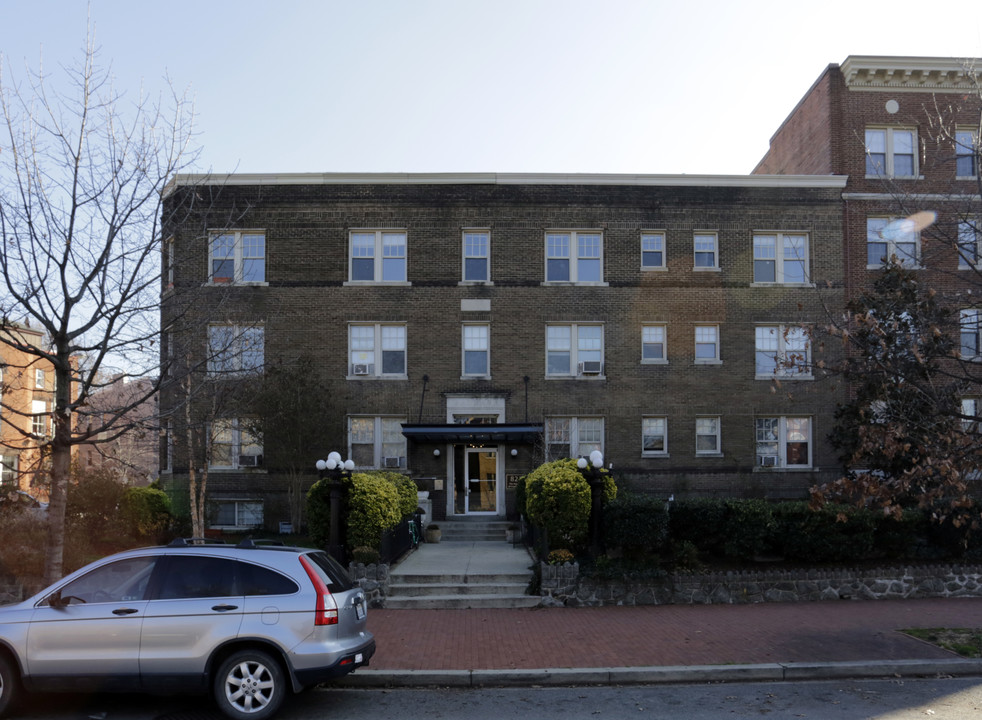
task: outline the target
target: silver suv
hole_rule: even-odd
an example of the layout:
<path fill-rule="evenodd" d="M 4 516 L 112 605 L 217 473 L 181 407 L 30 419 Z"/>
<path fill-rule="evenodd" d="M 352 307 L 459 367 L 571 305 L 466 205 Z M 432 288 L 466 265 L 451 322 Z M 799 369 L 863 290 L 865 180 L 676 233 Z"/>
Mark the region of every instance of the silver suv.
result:
<path fill-rule="evenodd" d="M 197 544 L 180 539 L 167 546 L 126 551 L 92 563 L 21 603 L 0 607 L 0 717 L 10 710 L 22 691 L 80 691 L 211 692 L 220 709 L 232 719 L 262 720 L 275 714 L 288 694 L 348 673 L 367 664 L 375 649 L 375 639 L 366 629 L 367 606 L 363 592 L 352 584 L 342 566 L 320 550 L 254 543 L 248 539 L 239 545 Z"/>

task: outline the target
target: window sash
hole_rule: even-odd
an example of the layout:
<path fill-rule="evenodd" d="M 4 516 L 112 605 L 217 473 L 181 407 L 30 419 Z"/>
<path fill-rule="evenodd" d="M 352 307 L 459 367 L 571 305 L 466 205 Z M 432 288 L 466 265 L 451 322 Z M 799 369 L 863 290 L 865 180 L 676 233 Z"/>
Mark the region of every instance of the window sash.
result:
<path fill-rule="evenodd" d="M 714 268 L 718 266 L 717 257 L 717 235 L 714 233 L 695 233 L 693 243 L 694 251 L 694 266 L 697 268 Z"/>
<path fill-rule="evenodd" d="M 665 233 L 644 233 L 641 237 L 641 263 L 642 269 L 660 268 L 665 266 Z"/>
<path fill-rule="evenodd" d="M 695 326 L 695 360 L 698 362 L 707 362 L 719 360 L 718 328 L 716 326 Z"/>
<path fill-rule="evenodd" d="M 718 417 L 705 417 L 703 418 L 696 418 L 695 424 L 696 440 L 696 454 L 718 454 L 720 446 L 719 440 L 720 432 L 720 425 Z"/>
<path fill-rule="evenodd" d="M 402 434 L 402 425 L 406 420 L 401 417 L 375 416 L 348 417 L 348 433 L 349 455 L 357 468 L 383 468 L 383 458 L 390 457 L 400 458 L 400 467 L 404 467 L 407 447 L 406 439 Z"/>
<path fill-rule="evenodd" d="M 577 374 L 579 362 L 604 362 L 604 329 L 602 325 L 584 324 L 569 324 L 567 325 L 546 325 L 546 375 L 551 376 L 573 376 Z"/>
<path fill-rule="evenodd" d="M 209 330 L 209 347 L 208 370 L 213 373 L 237 373 L 261 370 L 264 364 L 264 326 L 210 325 Z"/>
<path fill-rule="evenodd" d="M 811 449 L 811 437 L 812 431 L 811 418 L 803 417 L 783 417 L 760 417 L 755 419 L 756 463 L 758 467 L 803 468 L 812 466 Z"/>
<path fill-rule="evenodd" d="M 265 283 L 265 233 L 244 231 L 233 231 L 212 235 L 210 239 L 210 283 Z"/>
<path fill-rule="evenodd" d="M 489 327 L 485 325 L 464 325 L 463 330 L 463 375 L 480 376 L 484 377 L 489 375 Z"/>
<path fill-rule="evenodd" d="M 351 324 L 349 328 L 349 372 L 354 375 L 354 365 L 370 365 L 367 377 L 396 376 L 404 376 L 407 371 L 407 333 L 405 325 L 381 324 Z M 377 364 L 376 359 L 382 361 Z"/>
<path fill-rule="evenodd" d="M 403 231 L 380 231 L 355 231 L 350 234 L 350 262 L 349 277 L 352 282 L 400 283 L 407 281 L 407 233 Z"/>
<path fill-rule="evenodd" d="M 661 417 L 646 417 L 642 419 L 642 455 L 667 454 L 667 418 Z"/>
<path fill-rule="evenodd" d="M 979 251 L 980 229 L 979 220 L 963 220 L 958 223 L 958 246 L 959 256 L 958 263 L 960 268 L 965 268 L 974 267 L 979 264 L 980 256 Z"/>
<path fill-rule="evenodd" d="M 755 356 L 756 376 L 791 376 L 808 374 L 810 365 L 810 339 L 805 329 L 798 326 L 773 325 L 755 327 Z"/>
<path fill-rule="evenodd" d="M 980 343 L 980 334 L 979 311 L 974 309 L 964 309 L 960 311 L 960 340 L 961 354 L 963 358 L 971 359 L 978 358 L 982 352 L 982 343 Z"/>
<path fill-rule="evenodd" d="M 576 417 L 546 417 L 545 422 L 545 433 L 548 458 L 552 460 L 563 458 L 585 457 L 595 450 L 603 452 L 604 418 Z"/>
<path fill-rule="evenodd" d="M 489 254 L 490 234 L 486 232 L 466 232 L 463 237 L 464 259 L 463 280 L 469 282 L 489 282 Z"/>
<path fill-rule="evenodd" d="M 867 128 L 865 132 L 866 160 L 866 176 L 871 177 L 915 177 L 917 172 L 916 161 L 917 140 L 915 130 L 904 128 Z"/>
<path fill-rule="evenodd" d="M 603 234 L 594 232 L 580 232 L 546 232 L 546 282 L 599 283 L 603 281 Z"/>
<path fill-rule="evenodd" d="M 977 165 L 978 159 L 976 138 L 974 132 L 970 130 L 956 131 L 955 141 L 956 145 L 956 177 L 975 178 L 978 174 L 978 169 Z"/>
<path fill-rule="evenodd" d="M 895 256 L 903 264 L 915 265 L 917 261 L 919 240 L 919 232 L 906 230 L 904 226 L 895 222 L 897 218 L 877 217 L 867 217 L 867 264 L 871 267 L 881 267 L 889 257 Z"/>
<path fill-rule="evenodd" d="M 664 325 L 646 325 L 642 327 L 642 362 L 652 362 L 665 360 L 666 356 L 665 351 L 665 343 L 666 329 Z"/>

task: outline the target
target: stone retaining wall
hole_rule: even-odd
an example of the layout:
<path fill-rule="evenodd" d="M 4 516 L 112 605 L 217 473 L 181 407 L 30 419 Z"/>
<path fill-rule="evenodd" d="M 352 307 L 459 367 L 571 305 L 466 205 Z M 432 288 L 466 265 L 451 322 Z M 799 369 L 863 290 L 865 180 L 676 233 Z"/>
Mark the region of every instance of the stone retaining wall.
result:
<path fill-rule="evenodd" d="M 390 566 L 386 564 L 366 564 L 353 562 L 349 564 L 348 571 L 353 582 L 365 592 L 367 602 L 370 608 L 379 608 L 383 607 L 385 597 L 389 594 L 389 572 Z"/>
<path fill-rule="evenodd" d="M 578 564 L 550 565 L 540 562 L 542 606 L 660 605 L 665 604 L 744 604 L 766 602 L 797 602 L 842 599 L 892 599 L 938 597 L 982 597 L 982 566 L 933 565 L 870 569 L 732 571 L 700 574 L 671 574 L 643 581 L 597 581 L 580 576 Z"/>

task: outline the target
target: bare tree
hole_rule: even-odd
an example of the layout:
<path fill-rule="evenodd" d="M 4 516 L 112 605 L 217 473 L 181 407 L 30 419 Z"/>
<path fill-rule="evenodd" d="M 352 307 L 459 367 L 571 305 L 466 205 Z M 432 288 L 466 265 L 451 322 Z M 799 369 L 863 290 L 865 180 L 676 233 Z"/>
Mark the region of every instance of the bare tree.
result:
<path fill-rule="evenodd" d="M 155 375 L 159 363 L 157 315 L 161 285 L 161 194 L 168 179 L 194 162 L 191 104 L 171 87 L 161 97 L 126 96 L 115 88 L 108 70 L 100 68 L 91 32 L 79 62 L 63 70 L 66 85 L 58 84 L 40 70 L 20 82 L 13 81 L 0 63 L 0 103 L 4 123 L 0 149 L 0 270 L 3 276 L 0 298 L 0 329 L 20 320 L 45 331 L 46 343 L 19 342 L 16 333 L 0 333 L 0 340 L 20 352 L 51 362 L 55 371 L 54 432 L 45 442 L 50 456 L 51 489 L 45 579 L 52 582 L 62 574 L 66 493 L 73 447 L 97 439 L 110 440 L 126 430 L 126 414 L 157 391 L 156 380 L 118 406 L 86 417 L 90 396 L 101 388 L 112 364 L 133 376 Z"/>

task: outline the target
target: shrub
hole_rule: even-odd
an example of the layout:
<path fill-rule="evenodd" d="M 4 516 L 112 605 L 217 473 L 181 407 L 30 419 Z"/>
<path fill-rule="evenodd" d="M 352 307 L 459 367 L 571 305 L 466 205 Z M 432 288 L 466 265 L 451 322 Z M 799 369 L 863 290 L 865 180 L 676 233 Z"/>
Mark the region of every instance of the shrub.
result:
<path fill-rule="evenodd" d="M 330 481 L 322 479 L 312 485 L 308 491 L 306 501 L 307 529 L 311 539 L 317 547 L 327 547 L 330 536 Z"/>
<path fill-rule="evenodd" d="M 128 530 L 129 537 L 138 542 L 158 543 L 163 541 L 170 528 L 172 518 L 169 498 L 161 489 L 153 487 L 131 487 L 125 489 L 120 502 L 120 515 Z"/>
<path fill-rule="evenodd" d="M 697 498 L 675 501 L 670 505 L 669 516 L 669 535 L 673 544 L 689 543 L 704 554 L 712 556 L 721 556 L 726 538 L 725 531 L 725 520 L 727 513 L 725 501 L 717 499 Z"/>
<path fill-rule="evenodd" d="M 730 500 L 726 502 L 726 515 L 724 521 L 726 539 L 723 545 L 724 554 L 729 557 L 741 560 L 752 560 L 757 557 L 773 554 L 775 550 L 774 544 L 776 527 L 771 504 L 764 500 L 756 499 L 747 500 Z"/>
<path fill-rule="evenodd" d="M 365 546 L 379 548 L 383 531 L 398 524 L 402 520 L 399 492 L 394 484 L 387 479 L 374 473 L 354 473 L 352 477 L 348 500 L 347 533 L 347 543 L 349 547 Z"/>
<path fill-rule="evenodd" d="M 827 505 L 819 509 L 813 509 L 805 502 L 784 502 L 773 506 L 773 515 L 776 525 L 776 534 L 780 541 L 778 549 L 786 559 L 814 562 L 835 562 L 864 560 L 873 555 L 875 523 L 871 511 L 848 506 Z"/>
<path fill-rule="evenodd" d="M 67 490 L 65 522 L 66 526 L 66 547 L 77 541 L 90 542 L 103 550 L 96 554 L 101 555 L 116 551 L 129 537 L 128 529 L 118 510 L 126 489 L 112 471 L 103 468 L 81 471 L 74 468 Z"/>
<path fill-rule="evenodd" d="M 398 492 L 400 519 L 410 516 L 415 513 L 419 504 L 417 484 L 408 476 L 392 472 L 375 472 L 374 475 L 392 483 Z"/>
<path fill-rule="evenodd" d="M 526 511 L 530 521 L 548 532 L 549 542 L 575 549 L 583 547 L 587 539 L 591 502 L 591 493 L 589 484 L 572 459 L 564 459 L 543 464 L 527 476 L 525 485 L 526 501 Z M 616 497 L 616 484 L 605 470 L 604 475 L 604 497 L 608 501 Z"/>
<path fill-rule="evenodd" d="M 560 565 L 575 562 L 575 555 L 569 550 L 560 548 L 553 550 L 549 553 L 547 561 L 548 565 Z"/>
<path fill-rule="evenodd" d="M 605 540 L 608 548 L 621 547 L 625 556 L 634 557 L 661 553 L 664 549 L 668 531 L 668 517 L 663 500 L 651 495 L 624 493 L 608 505 L 604 511 L 604 520 Z"/>

